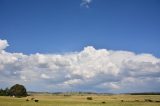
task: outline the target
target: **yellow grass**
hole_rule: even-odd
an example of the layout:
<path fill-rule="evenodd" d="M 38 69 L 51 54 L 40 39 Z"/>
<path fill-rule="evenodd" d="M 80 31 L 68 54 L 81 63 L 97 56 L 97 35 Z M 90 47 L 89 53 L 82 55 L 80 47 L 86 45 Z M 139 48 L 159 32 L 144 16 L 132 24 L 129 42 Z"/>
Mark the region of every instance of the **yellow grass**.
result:
<path fill-rule="evenodd" d="M 155 101 L 160 101 L 160 95 L 107 95 L 109 96 L 101 95 L 83 95 L 85 96 L 79 95 L 65 96 L 61 95 L 55 96 L 57 95 L 32 95 L 34 96 L 30 96 L 23 98 L 18 98 L 8 97 L 0 96 L 0 106 L 160 106 L 160 103 Z M 146 99 L 150 99 L 153 100 L 154 102 L 147 102 L 143 101 Z M 39 101 L 38 103 L 37 103 L 30 99 L 33 98 L 40 100 Z M 89 100 L 85 99 L 89 96 L 93 98 L 93 100 Z M 26 101 L 26 99 L 29 99 L 29 101 Z M 124 102 L 121 102 L 121 100 L 124 100 Z M 137 100 L 139 101 L 134 101 Z M 106 103 L 101 103 L 104 102 Z"/>

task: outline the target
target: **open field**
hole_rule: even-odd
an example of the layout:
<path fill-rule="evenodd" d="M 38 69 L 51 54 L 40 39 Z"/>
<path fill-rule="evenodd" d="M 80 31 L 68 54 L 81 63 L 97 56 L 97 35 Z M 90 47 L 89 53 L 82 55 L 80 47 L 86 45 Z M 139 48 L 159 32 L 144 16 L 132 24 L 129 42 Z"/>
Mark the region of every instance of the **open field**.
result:
<path fill-rule="evenodd" d="M 0 96 L 0 106 L 160 106 L 160 102 L 155 102 L 160 100 L 160 95 L 106 95 L 80 95 L 76 96 L 76 95 L 71 96 L 55 95 L 33 95 L 35 96 L 30 96 L 23 98 L 16 98 L 10 97 Z M 40 100 L 39 101 L 38 103 L 33 100 L 30 99 L 34 97 L 36 99 Z M 146 99 L 154 100 L 151 102 L 145 102 L 145 98 Z M 88 100 L 86 99 L 88 96 L 93 98 L 93 100 Z M 29 101 L 26 101 L 26 99 L 29 99 Z M 123 101 L 123 102 L 121 101 L 122 99 Z M 106 103 L 101 103 L 104 102 Z"/>

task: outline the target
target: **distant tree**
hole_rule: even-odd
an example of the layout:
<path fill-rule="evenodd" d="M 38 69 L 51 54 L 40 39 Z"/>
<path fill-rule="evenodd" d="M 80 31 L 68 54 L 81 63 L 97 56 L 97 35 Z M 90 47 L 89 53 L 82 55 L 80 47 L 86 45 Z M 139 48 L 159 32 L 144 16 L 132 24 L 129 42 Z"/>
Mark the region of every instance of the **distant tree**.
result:
<path fill-rule="evenodd" d="M 3 89 L 0 89 L 0 96 L 4 96 L 4 94 L 5 94 Z"/>
<path fill-rule="evenodd" d="M 9 89 L 7 88 L 5 89 L 0 89 L 0 96 L 8 96 L 9 94 Z"/>
<path fill-rule="evenodd" d="M 10 96 L 23 97 L 27 96 L 27 92 L 25 87 L 22 85 L 16 84 L 10 88 L 9 93 Z"/>
<path fill-rule="evenodd" d="M 9 96 L 9 90 L 11 89 L 7 88 L 5 90 L 5 96 Z"/>

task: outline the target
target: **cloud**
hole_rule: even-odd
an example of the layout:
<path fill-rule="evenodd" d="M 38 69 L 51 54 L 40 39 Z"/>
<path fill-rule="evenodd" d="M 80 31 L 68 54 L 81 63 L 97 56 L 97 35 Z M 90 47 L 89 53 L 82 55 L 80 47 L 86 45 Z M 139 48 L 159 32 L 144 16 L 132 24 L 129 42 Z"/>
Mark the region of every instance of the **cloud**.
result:
<path fill-rule="evenodd" d="M 8 46 L 9 46 L 7 41 L 5 40 L 1 40 L 0 38 L 0 52 Z"/>
<path fill-rule="evenodd" d="M 82 0 L 80 6 L 82 6 L 88 8 L 89 8 L 91 3 L 92 3 L 92 0 Z"/>
<path fill-rule="evenodd" d="M 63 54 L 43 54 L 35 53 L 37 54 L 26 55 L 22 53 L 11 53 L 4 50 L 8 45 L 7 40 L 0 40 L 0 87 L 6 86 L 10 86 L 16 83 L 24 84 L 29 90 L 54 91 L 86 91 L 109 92 L 132 92 L 159 91 L 160 85 L 160 59 L 156 57 L 151 54 L 135 54 L 134 52 L 124 51 L 119 51 L 121 50 L 116 51 L 104 49 L 96 49 L 91 46 L 85 47 L 82 51 L 78 52 L 74 52 Z"/>

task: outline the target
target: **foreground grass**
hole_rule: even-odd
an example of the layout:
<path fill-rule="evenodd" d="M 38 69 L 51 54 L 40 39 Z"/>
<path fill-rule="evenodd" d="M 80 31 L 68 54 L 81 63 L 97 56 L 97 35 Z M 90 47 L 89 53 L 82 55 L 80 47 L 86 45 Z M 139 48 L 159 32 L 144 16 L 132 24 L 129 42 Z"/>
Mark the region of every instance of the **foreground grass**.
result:
<path fill-rule="evenodd" d="M 88 95 L 90 96 L 94 99 L 92 100 L 86 100 L 87 95 L 81 96 L 66 96 L 60 95 L 62 96 L 44 95 L 36 95 L 28 97 L 25 98 L 18 98 L 6 97 L 0 96 L 0 106 L 160 106 L 160 103 L 158 102 L 144 102 L 144 99 L 150 99 L 154 101 L 160 100 L 160 95 L 113 95 L 109 96 L 97 95 Z M 30 99 L 33 97 L 39 100 L 39 102 L 37 103 Z M 29 101 L 26 101 L 27 98 L 29 99 Z M 124 102 L 121 102 L 121 100 L 124 100 Z M 101 103 L 104 102 L 106 103 Z M 136 101 L 137 100 L 139 101 Z"/>

